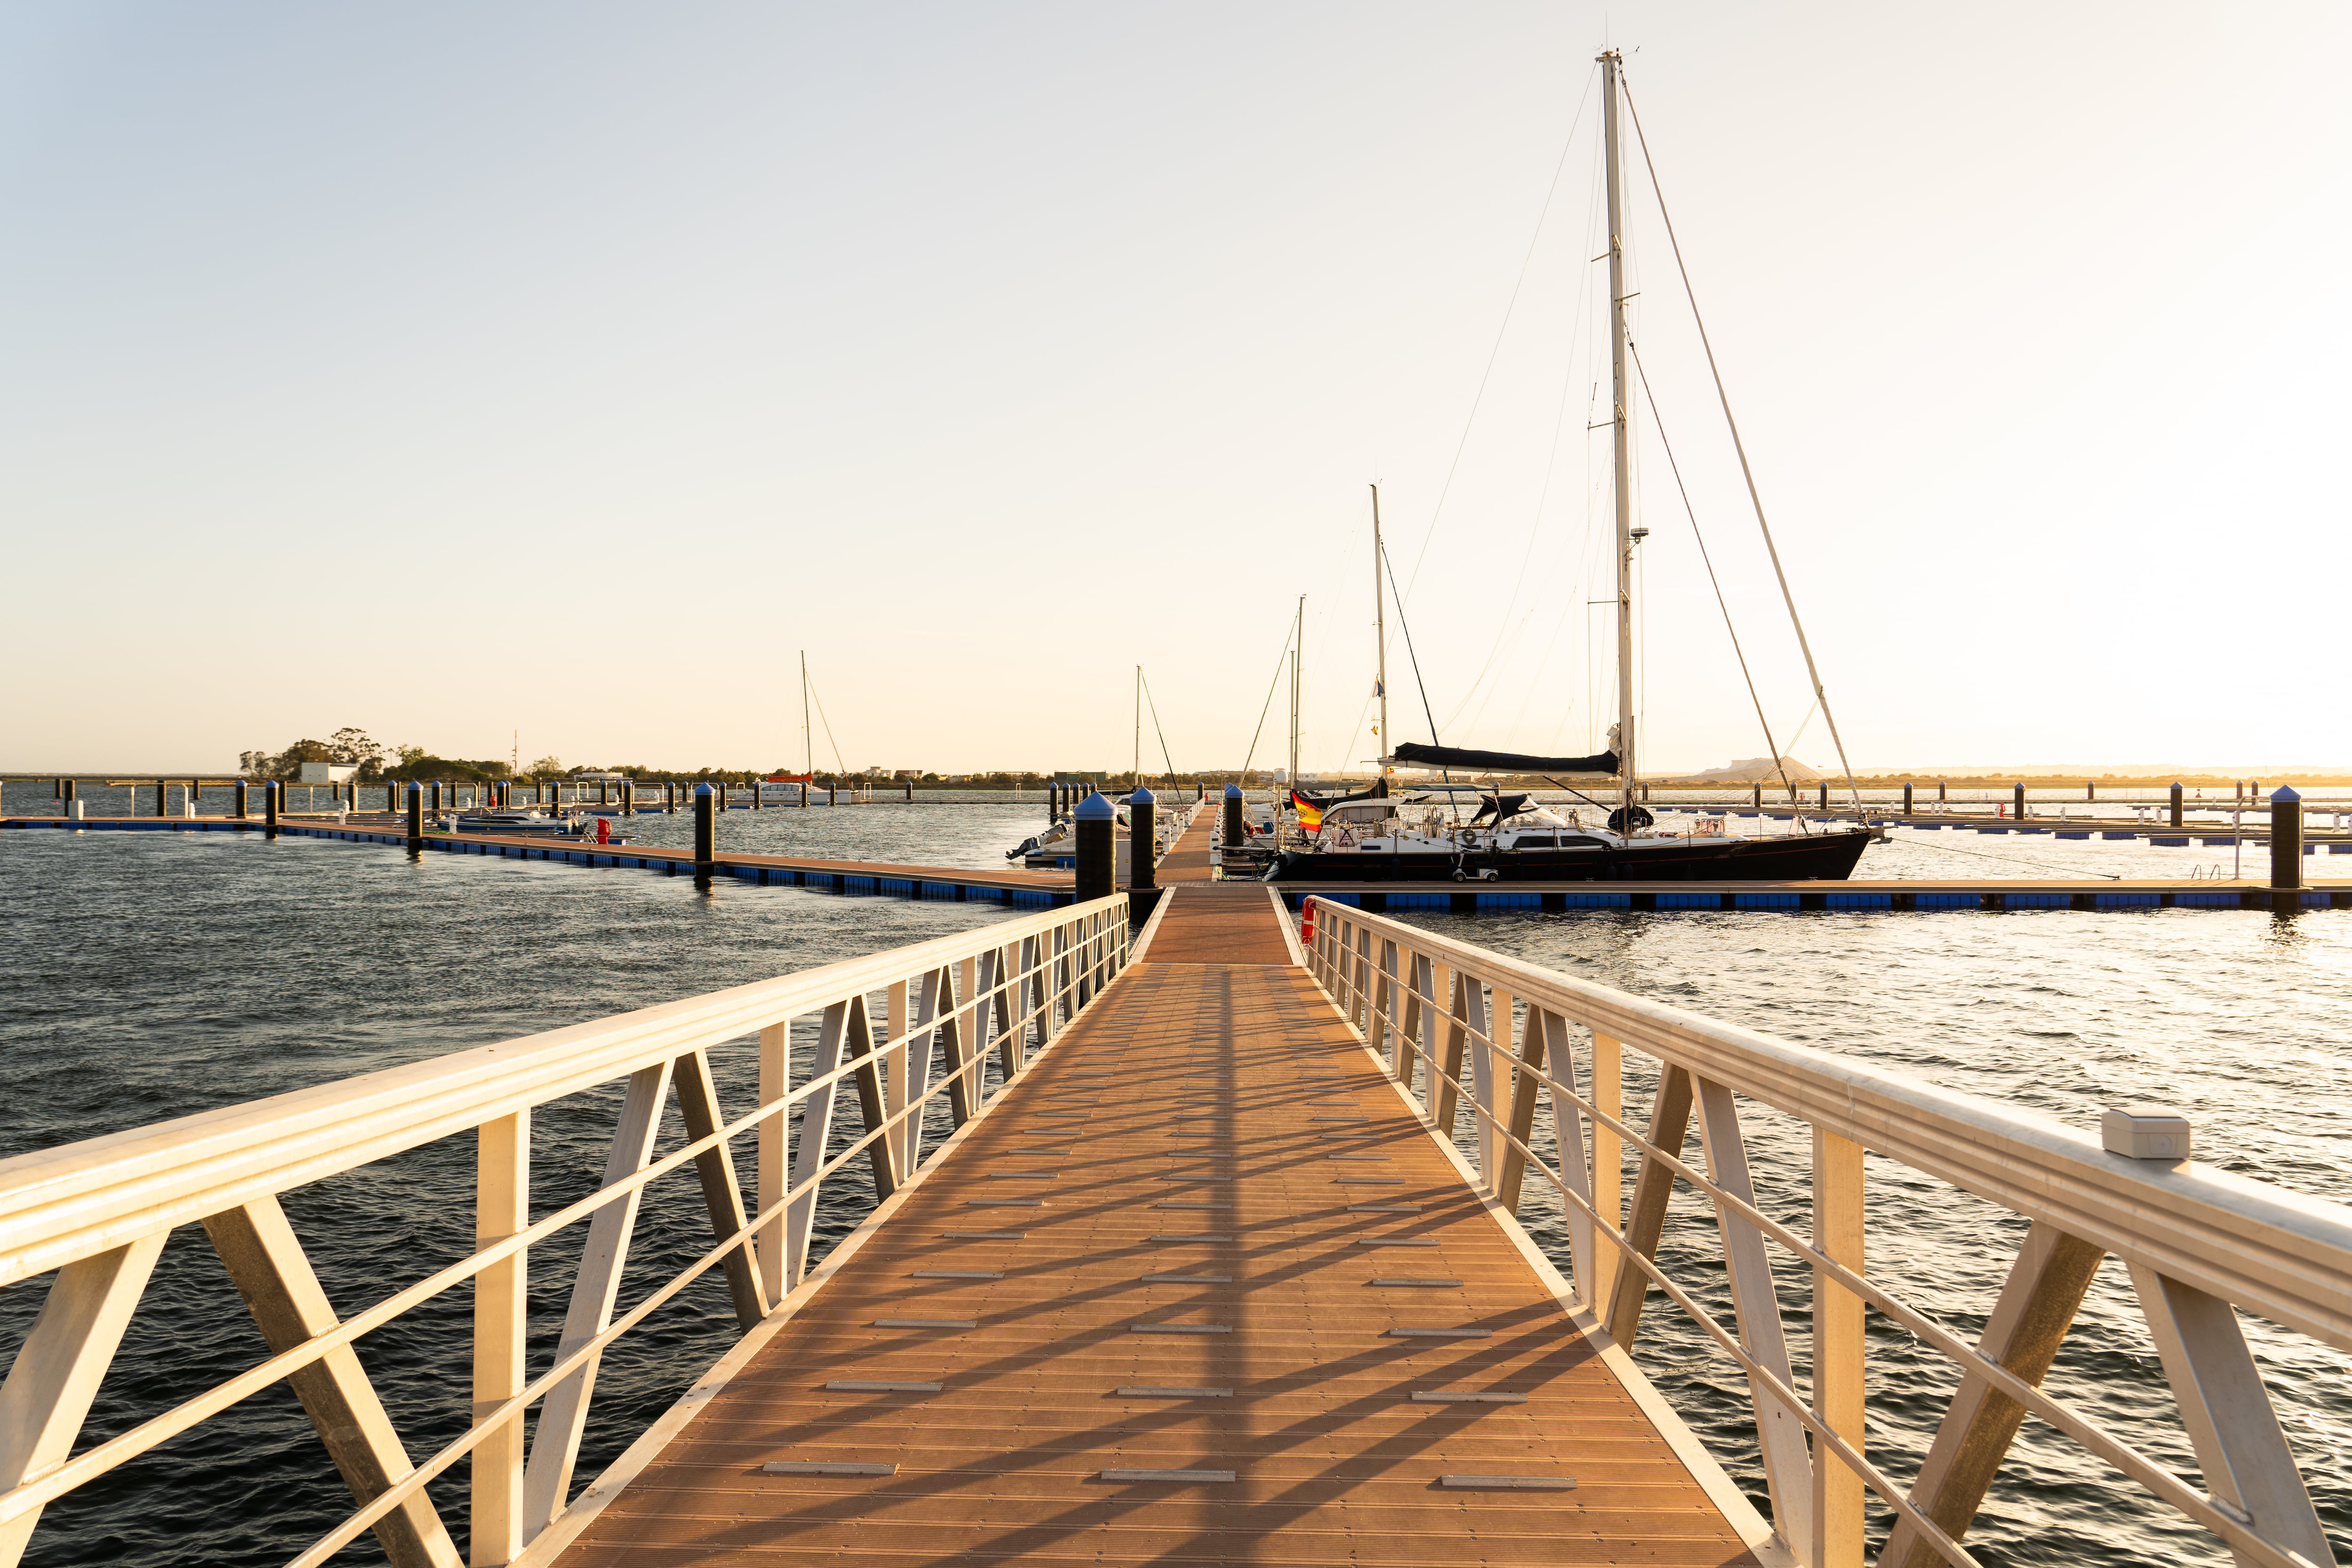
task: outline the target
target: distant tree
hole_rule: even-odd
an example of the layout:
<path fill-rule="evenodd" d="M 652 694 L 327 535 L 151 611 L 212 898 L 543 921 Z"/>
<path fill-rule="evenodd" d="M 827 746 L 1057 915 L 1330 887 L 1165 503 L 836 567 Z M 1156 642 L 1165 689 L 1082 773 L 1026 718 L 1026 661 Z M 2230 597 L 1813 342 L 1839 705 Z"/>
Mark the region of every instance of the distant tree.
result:
<path fill-rule="evenodd" d="M 552 754 L 533 761 L 529 769 L 529 774 L 533 781 L 544 781 L 562 776 L 563 766 L 560 758 Z"/>
<path fill-rule="evenodd" d="M 306 738 L 298 741 L 272 759 L 266 777 L 282 781 L 299 781 L 303 763 L 337 761 L 328 742 Z"/>
<path fill-rule="evenodd" d="M 361 768 L 361 779 L 373 781 L 381 776 L 385 750 L 363 731 L 352 727 L 345 727 L 333 734 L 327 742 L 333 755 L 329 760 L 344 764 L 355 764 Z"/>
<path fill-rule="evenodd" d="M 406 757 L 384 773 L 387 779 L 404 781 L 408 779 L 478 782 L 506 777 L 506 763 L 497 760 L 480 761 L 444 758 L 419 752 Z"/>

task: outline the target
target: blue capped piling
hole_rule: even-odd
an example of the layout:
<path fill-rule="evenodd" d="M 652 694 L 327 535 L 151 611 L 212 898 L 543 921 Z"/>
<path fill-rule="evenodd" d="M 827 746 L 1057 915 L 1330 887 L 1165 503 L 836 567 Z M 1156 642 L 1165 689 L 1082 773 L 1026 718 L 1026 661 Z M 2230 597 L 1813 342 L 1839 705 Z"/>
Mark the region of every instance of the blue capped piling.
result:
<path fill-rule="evenodd" d="M 1076 897 L 1079 904 L 1110 896 L 1116 890 L 1115 862 L 1116 814 L 1108 800 L 1097 792 L 1089 794 L 1072 812 L 1076 837 Z"/>

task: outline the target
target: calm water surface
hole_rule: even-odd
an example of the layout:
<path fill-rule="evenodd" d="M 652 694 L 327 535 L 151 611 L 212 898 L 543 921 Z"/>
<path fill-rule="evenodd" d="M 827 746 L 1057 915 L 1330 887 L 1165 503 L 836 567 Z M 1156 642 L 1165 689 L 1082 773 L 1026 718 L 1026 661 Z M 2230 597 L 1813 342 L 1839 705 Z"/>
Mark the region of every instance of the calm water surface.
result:
<path fill-rule="evenodd" d="M 0 1155 L 22 1152 L 873 951 L 1001 918 L 997 909 L 736 887 L 698 893 L 688 879 L 259 837 L 38 832 L 0 834 L 0 905 L 13 960 L 0 973 L 0 1041 L 12 1066 Z M 1415 923 L 1576 974 L 2089 1125 L 2108 1103 L 2157 1099 L 2185 1110 L 2210 1162 L 2335 1199 L 2352 1199 L 2352 1096 L 2343 1043 L 2352 1015 L 2352 914 L 2021 913 L 1421 915 Z M 276 1390 L 49 1511 L 27 1563 L 268 1563 L 286 1559 L 343 1513 L 346 1495 L 291 1396 Z M 457 1139 L 289 1196 L 286 1204 L 336 1305 L 346 1312 L 468 1249 L 472 1150 Z M 2032 1423 L 1970 1544 L 1998 1563 L 2214 1562 L 2226 1557 Z M 197 1229 L 175 1236 L 84 1437 L 110 1435 L 261 1357 L 263 1346 Z M 2017 1239 L 2016 1223 L 1873 1159 L 1870 1268 L 1966 1333 L 1979 1328 Z M 984 867 L 1044 821 L 1040 803 L 992 800 L 729 814 L 721 842 L 745 850 Z M 607 1358 L 579 1474 L 592 1477 L 734 1336 L 723 1284 L 702 1281 Z M 2121 1270 L 2110 1264 L 2059 1361 L 2052 1384 L 2193 1474 Z M 2249 1326 L 2339 1551 L 2352 1551 L 2352 1374 L 2344 1356 Z M 461 1431 L 468 1300 L 463 1291 L 363 1341 L 360 1352 L 414 1456 Z M 1760 1501 L 1743 1380 L 1654 1295 L 1636 1356 Z M 1958 851 L 2014 853 L 2047 874 L 2172 874 L 2214 852 L 1902 833 L 1864 860 L 1862 875 L 1958 875 Z M 1903 1476 L 1932 1431 L 1949 1377 L 1904 1333 L 1873 1318 L 1873 1452 Z M 534 1210 L 547 1213 L 593 1186 L 619 1086 L 534 1117 Z M 651 1194 L 621 1302 L 625 1307 L 698 1253 L 700 1200 L 688 1177 Z M 1748 1106 L 1748 1138 L 1768 1206 L 1802 1231 L 1808 1208 L 1803 1130 Z M 1709 1211 L 1678 1197 L 1665 1254 L 1686 1280 L 1718 1279 Z M 533 1254 L 533 1354 L 551 1354 L 571 1279 L 555 1245 Z M 828 1191 L 821 1239 L 837 1239 L 870 1203 L 871 1188 L 853 1170 Z M 38 1308 L 38 1285 L 0 1291 L 0 1344 L 11 1350 Z M 740 1108 L 751 1088 L 748 1041 L 715 1054 L 722 1097 Z M 1529 1226 L 1565 1264 L 1557 1198 L 1530 1180 Z M 1792 1269 L 1781 1279 L 1792 1332 L 1805 1324 L 1810 1285 Z M 462 1469 L 434 1494 L 463 1545 Z M 640 820 L 646 842 L 684 841 L 685 818 Z M 345 1561 L 378 1560 L 365 1541 Z"/>

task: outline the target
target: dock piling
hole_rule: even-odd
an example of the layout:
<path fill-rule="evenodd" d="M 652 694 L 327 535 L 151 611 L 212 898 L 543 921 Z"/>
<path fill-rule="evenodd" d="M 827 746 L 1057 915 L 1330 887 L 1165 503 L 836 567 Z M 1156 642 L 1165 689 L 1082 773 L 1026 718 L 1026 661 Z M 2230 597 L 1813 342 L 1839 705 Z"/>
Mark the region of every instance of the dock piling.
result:
<path fill-rule="evenodd" d="M 1937 800 L 1939 803 L 1946 801 L 1948 797 L 1948 785 L 1946 781 L 1939 780 L 1937 786 Z"/>
<path fill-rule="evenodd" d="M 278 836 L 281 793 L 285 785 L 274 779 L 264 783 L 264 819 L 266 838 L 274 839 Z"/>
<path fill-rule="evenodd" d="M 635 779 L 624 779 L 621 786 L 620 814 L 625 817 L 633 817 L 635 813 Z"/>
<path fill-rule="evenodd" d="M 1906 816 L 1913 814 L 1914 800 L 1914 786 L 1911 780 L 1906 780 L 1903 787 L 1903 797 L 1902 812 Z"/>
<path fill-rule="evenodd" d="M 421 852 L 424 841 L 424 791 L 421 782 L 411 780 L 406 790 L 406 847 L 413 852 Z"/>
<path fill-rule="evenodd" d="M 693 800 L 695 815 L 694 845 L 695 874 L 698 884 L 708 885 L 712 875 L 715 859 L 714 809 L 717 796 L 709 783 L 706 781 L 696 786 Z"/>
<path fill-rule="evenodd" d="M 1830 804 L 1830 786 L 1826 779 L 1820 783 L 1818 792 L 1818 805 L 1820 810 L 1826 810 Z"/>
<path fill-rule="evenodd" d="M 2027 815 L 2026 794 L 2026 787 L 2021 781 L 2013 785 L 2013 813 L 2016 819 L 2022 821 Z"/>
<path fill-rule="evenodd" d="M 241 778 L 236 782 L 235 789 L 234 815 L 241 821 L 248 816 L 248 782 Z"/>
<path fill-rule="evenodd" d="M 1762 783 L 1759 781 L 1752 785 L 1751 791 L 1751 809 L 1760 811 L 1761 806 Z"/>
<path fill-rule="evenodd" d="M 1146 890 L 1155 888 L 1155 831 L 1156 799 L 1148 789 L 1139 787 L 1129 796 L 1130 889 Z"/>
<path fill-rule="evenodd" d="M 1108 799 L 1097 792 L 1090 794 L 1072 811 L 1076 839 L 1076 900 L 1080 904 L 1111 896 L 1116 891 L 1115 864 L 1115 813 Z"/>
<path fill-rule="evenodd" d="M 2278 905 L 2291 908 L 2299 905 L 2303 876 L 2303 826 L 2300 796 L 2290 787 L 2283 786 L 2271 795 L 2271 888 L 2292 895 Z"/>
<path fill-rule="evenodd" d="M 1227 783 L 1224 795 L 1222 841 L 1224 848 L 1229 852 L 1243 843 L 1245 838 L 1243 793 L 1237 783 Z"/>
<path fill-rule="evenodd" d="M 2176 830 L 2183 827 L 2183 786 L 2176 781 L 2169 788 L 2169 825 Z"/>

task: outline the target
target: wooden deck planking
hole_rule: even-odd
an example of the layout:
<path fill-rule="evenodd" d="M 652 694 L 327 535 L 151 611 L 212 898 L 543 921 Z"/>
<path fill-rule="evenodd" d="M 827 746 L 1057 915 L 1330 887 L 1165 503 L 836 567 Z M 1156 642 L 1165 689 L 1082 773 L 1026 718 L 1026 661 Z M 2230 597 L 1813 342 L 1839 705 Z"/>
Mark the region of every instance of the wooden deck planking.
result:
<path fill-rule="evenodd" d="M 1629 1393 L 1577 1333 L 1546 1285 L 1286 951 L 1264 889 L 1178 890 L 1145 958 L 925 1176 L 897 1211 L 602 1511 L 558 1559 L 569 1568 L 613 1564 L 971 1562 L 1484 1563 L 1755 1562 Z M 1572 1491 L 1455 1490 L 1440 1485 L 1445 1473 L 1576 1478 Z M 890 1477 L 762 1474 L 769 1460 L 892 1464 Z M 1106 1482 L 1105 1469 L 1234 1470 L 1231 1482 Z M 1525 1404 L 1416 1404 L 1431 1389 L 1524 1392 Z M 833 1380 L 939 1383 L 938 1393 L 827 1391 Z M 1398 1326 L 1485 1329 L 1486 1339 L 1394 1339 Z M 1230 1388 L 1230 1397 L 1151 1398 L 1116 1392 L 1141 1387 Z M 971 1321 L 971 1329 L 880 1328 L 879 1318 Z M 1134 1325 L 1223 1325 L 1230 1333 L 1139 1333 Z M 923 1269 L 1001 1272 L 1001 1280 L 913 1279 Z M 948 1239 L 946 1230 L 1020 1232 L 1021 1239 Z M 992 1180 L 997 1173 L 1050 1172 L 1054 1180 Z M 1376 1286 L 1387 1278 L 1455 1281 L 1437 1286 Z M 1145 1274 L 1223 1279 L 1146 1282 Z"/>
<path fill-rule="evenodd" d="M 1171 889 L 1164 896 L 1169 901 L 1146 957 L 1154 964 L 1288 965 L 1291 960 L 1273 900 L 1264 884 L 1243 883 L 1227 884 L 1194 884 Z"/>
<path fill-rule="evenodd" d="M 1154 880 L 1163 884 L 1212 882 L 1214 872 L 1210 859 L 1213 840 L 1215 811 L 1204 806 L 1156 868 Z"/>

